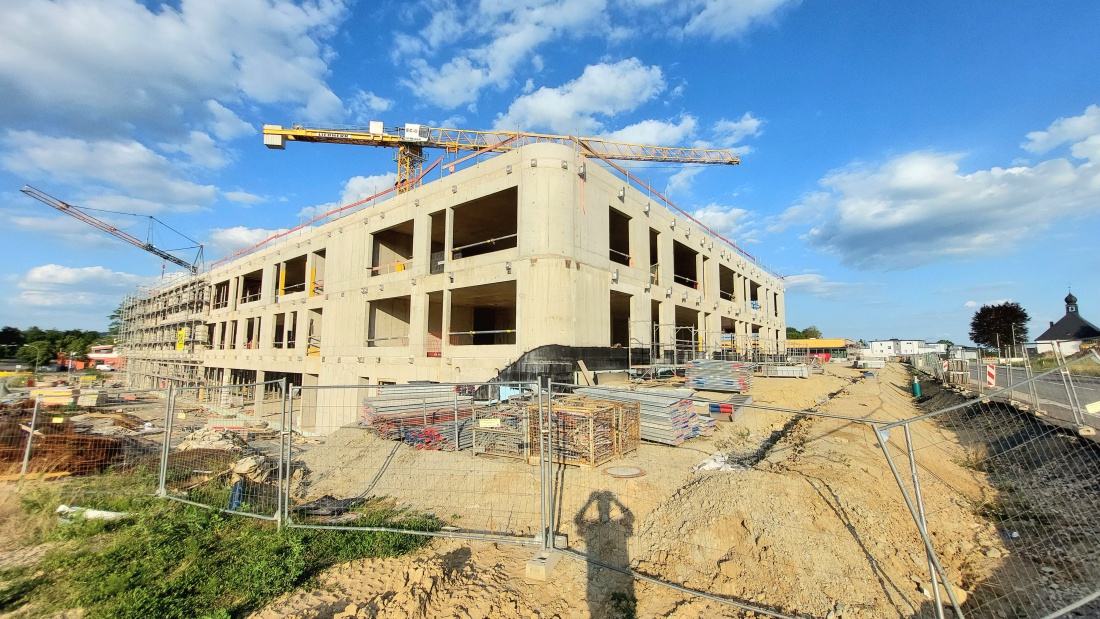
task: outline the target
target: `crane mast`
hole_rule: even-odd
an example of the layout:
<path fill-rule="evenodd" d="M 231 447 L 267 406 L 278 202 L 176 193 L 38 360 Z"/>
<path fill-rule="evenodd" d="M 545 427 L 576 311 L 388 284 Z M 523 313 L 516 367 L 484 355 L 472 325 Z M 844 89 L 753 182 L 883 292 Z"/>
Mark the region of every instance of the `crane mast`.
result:
<path fill-rule="evenodd" d="M 172 263 L 187 269 L 194 275 L 198 270 L 197 264 L 192 264 L 135 237 L 107 223 L 88 214 L 73 206 L 55 198 L 33 187 L 26 185 L 20 190 L 25 194 L 45 204 L 126 242 L 142 249 Z"/>
<path fill-rule="evenodd" d="M 625 161 L 734 165 L 740 163 L 740 159 L 728 149 L 656 146 L 553 134 L 437 128 L 410 123 L 400 127 L 385 128 L 381 122 L 375 121 L 365 128 L 316 128 L 299 125 L 287 128 L 277 125 L 263 125 L 264 144 L 271 149 L 284 149 L 287 141 L 362 145 L 396 148 L 395 158 L 398 164 L 398 183 L 402 192 L 412 188 L 405 183 L 419 177 L 424 159 L 424 148 L 439 148 L 451 153 L 462 151 L 508 152 L 532 143 L 555 143 L 584 149 L 604 158 Z"/>

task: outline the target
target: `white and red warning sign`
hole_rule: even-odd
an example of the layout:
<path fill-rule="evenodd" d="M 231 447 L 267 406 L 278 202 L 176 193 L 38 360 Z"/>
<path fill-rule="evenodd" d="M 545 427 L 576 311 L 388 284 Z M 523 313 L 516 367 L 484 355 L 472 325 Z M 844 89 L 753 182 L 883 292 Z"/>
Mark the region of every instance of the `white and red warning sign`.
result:
<path fill-rule="evenodd" d="M 996 387 L 996 368 L 995 364 L 988 364 L 986 374 L 986 387 Z"/>
<path fill-rule="evenodd" d="M 945 361 L 942 362 L 942 366 L 944 375 L 946 375 L 948 371 L 949 366 L 949 362 L 945 360 Z"/>

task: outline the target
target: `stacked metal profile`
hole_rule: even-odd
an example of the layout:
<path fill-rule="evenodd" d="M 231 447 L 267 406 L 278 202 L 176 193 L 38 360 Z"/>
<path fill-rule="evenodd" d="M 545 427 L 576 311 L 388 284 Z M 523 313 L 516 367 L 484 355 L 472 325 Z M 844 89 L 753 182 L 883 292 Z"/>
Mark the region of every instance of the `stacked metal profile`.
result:
<path fill-rule="evenodd" d="M 470 429 L 475 410 L 472 397 L 458 394 L 453 387 L 431 387 L 419 386 L 386 388 L 377 395 L 363 398 L 363 411 L 358 425 L 367 428 L 383 438 L 403 441 L 419 449 L 453 451 L 472 448 L 473 438 Z"/>
<path fill-rule="evenodd" d="M 803 364 L 780 364 L 763 364 L 760 369 L 763 377 L 786 377 L 809 378 L 811 374 L 810 366 Z"/>
<path fill-rule="evenodd" d="M 718 391 L 746 392 L 752 389 L 753 373 L 753 364 L 733 361 L 702 359 L 687 362 L 685 370 L 686 384 L 699 390 Z"/>
<path fill-rule="evenodd" d="M 474 453 L 526 459 L 530 458 L 531 426 L 535 428 L 536 438 L 538 430 L 538 408 L 525 403 L 521 405 L 513 405 L 497 408 L 481 408 L 475 411 L 472 429 Z"/>
<path fill-rule="evenodd" d="M 692 400 L 677 393 L 663 393 L 645 390 L 636 391 L 596 387 L 577 388 L 576 393 L 606 400 L 622 402 L 637 402 L 640 407 L 640 436 L 641 440 L 668 445 L 677 446 L 689 439 L 712 434 L 715 429 L 716 419 L 696 414 Z"/>
<path fill-rule="evenodd" d="M 637 402 L 618 400 L 614 401 L 578 395 L 556 395 L 551 402 L 550 429 L 552 456 L 555 462 L 584 467 L 598 466 L 636 450 L 641 441 L 640 407 Z M 530 424 L 530 451 L 533 459 L 541 453 L 541 443 L 538 436 L 538 424 Z"/>

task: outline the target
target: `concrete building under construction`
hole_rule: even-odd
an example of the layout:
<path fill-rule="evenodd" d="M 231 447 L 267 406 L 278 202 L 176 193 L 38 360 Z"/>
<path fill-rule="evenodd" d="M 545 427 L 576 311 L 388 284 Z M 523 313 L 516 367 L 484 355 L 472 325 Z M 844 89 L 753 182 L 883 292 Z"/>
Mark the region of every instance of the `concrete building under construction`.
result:
<path fill-rule="evenodd" d="M 244 384 L 286 377 L 290 383 L 304 385 L 375 385 L 416 381 L 471 382 L 496 379 L 571 378 L 581 359 L 593 370 L 676 363 L 688 357 L 782 352 L 785 336 L 784 283 L 736 248 L 570 146 L 537 142 L 502 153 L 329 222 L 309 227 L 209 270 L 128 298 L 123 309 L 122 347 L 134 388 Z"/>

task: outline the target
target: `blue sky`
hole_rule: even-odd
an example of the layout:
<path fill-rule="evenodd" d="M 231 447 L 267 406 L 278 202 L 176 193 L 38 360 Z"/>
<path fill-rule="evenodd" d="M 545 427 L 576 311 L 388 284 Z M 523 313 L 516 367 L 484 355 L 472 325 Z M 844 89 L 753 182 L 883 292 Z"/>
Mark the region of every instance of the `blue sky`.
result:
<path fill-rule="evenodd" d="M 498 0 L 484 3 L 239 0 L 235 2 L 96 0 L 7 0 L 0 50 L 0 217 L 4 231 L 0 325 L 100 328 L 127 289 L 154 282 L 162 267 L 157 259 L 54 212 L 17 191 L 27 183 L 75 205 L 153 216 L 206 246 L 206 257 L 214 260 L 312 216 L 393 184 L 392 153 L 385 149 L 300 144 L 278 153 L 262 147 L 259 125 L 307 122 L 322 125 L 419 122 L 436 126 L 570 133 L 668 145 L 704 144 L 738 149 L 740 167 L 640 167 L 636 172 L 787 278 L 787 323 L 800 328 L 814 323 L 829 337 L 967 339 L 969 320 L 978 305 L 1011 299 L 1029 310 L 1033 337 L 1062 315 L 1065 290 L 1071 285 L 1085 317 L 1100 322 L 1098 227 L 1100 203 L 1100 2 L 877 3 L 770 0 Z M 144 240 L 149 226 L 143 218 L 98 214 Z M 170 250 L 190 244 L 159 227 L 152 242 Z"/>

